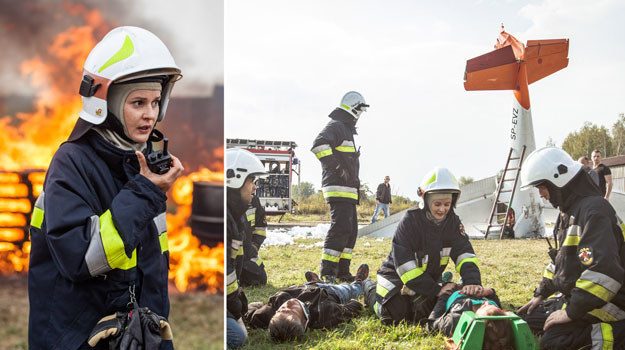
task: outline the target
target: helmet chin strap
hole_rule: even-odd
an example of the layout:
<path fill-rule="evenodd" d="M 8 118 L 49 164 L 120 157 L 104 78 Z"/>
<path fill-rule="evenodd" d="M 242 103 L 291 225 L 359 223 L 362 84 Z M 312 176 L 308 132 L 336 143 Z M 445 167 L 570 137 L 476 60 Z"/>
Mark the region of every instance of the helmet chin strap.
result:
<path fill-rule="evenodd" d="M 148 140 L 151 142 L 158 142 L 162 141 L 164 137 L 163 133 L 156 129 L 156 123 L 151 132 Z"/>

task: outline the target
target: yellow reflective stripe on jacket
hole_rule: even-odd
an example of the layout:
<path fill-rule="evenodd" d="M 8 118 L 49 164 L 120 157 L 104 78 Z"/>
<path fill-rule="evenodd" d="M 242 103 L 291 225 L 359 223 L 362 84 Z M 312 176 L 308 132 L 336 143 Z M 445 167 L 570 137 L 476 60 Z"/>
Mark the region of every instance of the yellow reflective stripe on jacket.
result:
<path fill-rule="evenodd" d="M 131 268 L 136 267 L 137 263 L 136 254 L 136 249 L 134 249 L 130 258 L 126 254 L 124 244 L 114 224 L 110 210 L 108 210 L 99 217 L 99 225 L 103 248 L 109 265 L 113 269 L 118 268 L 123 270 L 127 270 Z"/>
<path fill-rule="evenodd" d="M 400 276 L 400 278 L 404 284 L 405 284 L 423 274 L 427 268 L 427 263 L 425 263 L 419 268 L 415 260 L 410 260 L 397 268 L 397 272 Z"/>
<path fill-rule="evenodd" d="M 45 195 L 43 191 L 42 191 L 35 203 L 31 219 L 30 225 L 39 229 L 41 229 L 41 226 L 43 222 L 44 216 L 44 197 Z"/>
<path fill-rule="evenodd" d="M 604 322 L 613 322 L 618 321 L 625 320 L 625 311 L 624 311 L 614 304 L 607 302 L 602 308 L 594 309 L 587 313 L 595 317 Z"/>
<path fill-rule="evenodd" d="M 259 257 L 261 256 L 257 256 L 255 257 L 250 259 L 250 261 L 255 262 L 259 267 L 263 263 L 261 258 Z"/>
<path fill-rule="evenodd" d="M 253 225 L 255 224 L 255 214 L 256 210 L 255 208 L 251 208 L 246 211 L 246 217 L 249 222 Z"/>
<path fill-rule="evenodd" d="M 543 277 L 547 278 L 552 280 L 555 272 L 555 265 L 551 261 L 546 267 L 543 274 Z"/>
<path fill-rule="evenodd" d="M 601 322 L 592 324 L 591 336 L 592 344 L 592 349 L 603 350 L 613 350 L 614 340 L 612 326 L 608 323 Z"/>
<path fill-rule="evenodd" d="M 622 286 L 622 284 L 609 276 L 602 273 L 588 269 L 583 271 L 576 283 L 576 287 L 583 289 L 592 294 L 595 295 L 605 301 L 610 300 L 619 291 Z"/>
<path fill-rule="evenodd" d="M 445 256 L 441 257 L 440 261 L 440 265 L 443 266 L 447 265 L 449 261 L 449 256 Z"/>
<path fill-rule="evenodd" d="M 576 282 L 575 286 L 586 291 L 607 302 L 613 298 L 614 294 L 602 286 L 589 281 L 578 279 Z"/>
<path fill-rule="evenodd" d="M 333 154 L 331 146 L 328 144 L 324 144 L 319 146 L 315 147 L 311 150 L 315 155 L 318 159 L 320 159 L 326 156 L 331 155 Z"/>
<path fill-rule="evenodd" d="M 563 246 L 577 246 L 579 243 L 580 238 L 579 236 L 581 229 L 582 228 L 578 225 L 571 225 L 567 230 L 567 235 L 562 245 Z"/>
<path fill-rule="evenodd" d="M 258 236 L 266 237 L 266 228 L 257 228 L 253 230 L 253 234 L 260 235 Z"/>
<path fill-rule="evenodd" d="M 162 253 L 168 250 L 168 240 L 167 227 L 166 216 L 165 211 L 156 216 L 153 220 L 155 224 L 157 230 L 161 252 Z"/>
<path fill-rule="evenodd" d="M 356 194 L 345 192 L 331 191 L 333 192 L 324 192 L 324 198 L 334 197 L 338 197 L 349 198 L 356 200 L 358 199 L 358 195 Z"/>
<path fill-rule="evenodd" d="M 462 265 L 467 262 L 471 262 L 478 266 L 478 263 L 476 255 L 472 253 L 464 253 L 457 257 L 456 262 L 456 272 L 460 272 Z"/>
<path fill-rule="evenodd" d="M 330 185 L 332 186 L 328 186 L 322 187 L 324 198 L 335 197 L 350 198 L 358 201 L 358 189 L 346 186 Z"/>
<path fill-rule="evenodd" d="M 327 248 L 324 248 L 322 252 L 322 260 L 325 260 L 333 262 L 339 262 L 342 252 Z"/>
<path fill-rule="evenodd" d="M 335 148 L 338 151 L 346 153 L 352 153 L 356 152 L 355 147 L 351 146 L 339 146 Z"/>
<path fill-rule="evenodd" d="M 353 250 L 349 248 L 344 248 L 344 249 L 340 256 L 340 259 L 344 259 L 351 260 L 352 256 L 352 254 Z"/>
<path fill-rule="evenodd" d="M 236 271 L 234 271 L 227 275 L 227 295 L 229 295 L 237 291 L 238 287 L 238 283 L 237 280 Z"/>

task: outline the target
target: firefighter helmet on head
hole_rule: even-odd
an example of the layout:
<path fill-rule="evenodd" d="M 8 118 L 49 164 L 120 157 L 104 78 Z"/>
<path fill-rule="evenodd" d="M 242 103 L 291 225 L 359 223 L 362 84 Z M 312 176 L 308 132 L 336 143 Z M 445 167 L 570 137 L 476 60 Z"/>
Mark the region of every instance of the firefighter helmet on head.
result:
<path fill-rule="evenodd" d="M 113 29 L 94 47 L 85 61 L 83 76 L 79 92 L 82 97 L 83 107 L 79 114 L 80 118 L 92 124 L 100 125 L 106 118 L 108 113 L 107 103 L 108 91 L 111 84 L 138 81 L 154 80 L 162 83 L 162 90 L 160 108 L 157 121 L 162 121 L 166 111 L 170 94 L 174 84 L 181 76 L 181 70 L 175 63 L 169 51 L 162 41 L 152 33 L 142 28 L 127 26 Z"/>
<path fill-rule="evenodd" d="M 367 111 L 368 104 L 366 104 L 364 97 L 359 93 L 355 91 L 350 91 L 343 96 L 340 107 L 341 108 L 349 112 L 354 116 L 355 120 L 359 120 L 358 119 L 361 113 Z"/>
<path fill-rule="evenodd" d="M 226 151 L 226 184 L 228 188 L 238 189 L 243 186 L 248 176 L 253 176 L 266 175 L 267 173 L 262 163 L 259 158 L 249 151 L 238 148 L 231 148 Z"/>
<path fill-rule="evenodd" d="M 437 167 L 427 173 L 423 178 L 420 186 L 418 192 L 419 195 L 425 198 L 425 194 L 430 193 L 452 193 L 452 202 L 454 206 L 460 195 L 461 191 L 457 181 L 453 174 L 447 168 Z"/>
<path fill-rule="evenodd" d="M 573 160 L 569 154 L 560 148 L 548 146 L 536 150 L 529 154 L 522 166 L 521 175 L 521 189 L 524 190 L 545 182 L 549 182 L 558 188 L 562 188 L 572 180 L 583 168 L 582 164 Z"/>

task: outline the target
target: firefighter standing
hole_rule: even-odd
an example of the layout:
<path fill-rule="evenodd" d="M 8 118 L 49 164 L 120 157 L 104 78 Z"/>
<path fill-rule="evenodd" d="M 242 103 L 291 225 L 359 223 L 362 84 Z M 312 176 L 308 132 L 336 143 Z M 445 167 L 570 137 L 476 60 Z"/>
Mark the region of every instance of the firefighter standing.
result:
<path fill-rule="evenodd" d="M 239 286 L 239 279 L 242 273 L 245 235 L 248 224 L 246 216 L 246 211 L 252 201 L 253 195 L 256 189 L 255 176 L 266 174 L 265 168 L 257 157 L 249 151 L 236 148 L 227 149 L 226 156 L 227 218 L 227 264 L 226 279 L 227 309 L 227 347 L 236 348 L 242 346 L 247 336 L 242 317 L 247 310 L 247 300 L 242 290 Z"/>
<path fill-rule="evenodd" d="M 320 268 L 320 275 L 327 281 L 333 282 L 337 278 L 350 282 L 354 279 L 349 270 L 352 255 L 352 251 L 356 241 L 358 228 L 357 221 L 356 205 L 359 201 L 359 151 L 356 150 L 353 136 L 356 132 L 355 126 L 361 114 L 369 107 L 360 93 L 351 90 L 343 96 L 340 106 L 330 113 L 331 120 L 315 139 L 311 150 L 321 162 L 322 168 L 322 190 L 325 200 L 330 204 L 331 226 L 326 236 L 322 253 Z"/>
<path fill-rule="evenodd" d="M 447 168 L 435 168 L 424 177 L 419 188 L 419 194 L 424 199 L 424 208 L 410 209 L 400 222 L 393 237 L 391 252 L 377 273 L 377 289 L 366 294 L 367 304 L 373 306 L 373 310 L 384 324 L 396 324 L 403 320 L 418 322 L 425 320 L 433 309 L 437 298 L 442 292 L 442 274 L 451 258 L 464 283 L 463 292 L 469 295 L 482 296 L 481 278 L 477 263 L 477 258 L 465 232 L 463 225 L 453 209 L 460 195 L 460 189 L 452 173 Z"/>
<path fill-rule="evenodd" d="M 182 76 L 167 48 L 154 34 L 137 27 L 119 27 L 107 34 L 93 49 L 86 60 L 80 92 L 83 108 L 70 137 L 56 152 L 49 167 L 42 192 L 36 202 L 30 227 L 31 249 L 28 281 L 30 307 L 29 326 L 29 349 L 75 349 L 87 347 L 87 339 L 98 320 L 113 313 L 127 311 L 133 301 L 166 319 L 169 313 L 168 282 L 168 265 L 169 257 L 165 211 L 167 198 L 165 193 L 184 170 L 175 156 L 168 172 L 160 176 L 149 170 L 144 155 L 151 151 L 151 137 L 156 123 L 164 118 L 170 93 L 175 82 Z M 173 349 L 172 341 L 164 340 L 159 349 Z M 96 348 L 109 348 L 105 341 L 99 341 Z M 111 337 L 120 337 L 121 330 Z"/>
<path fill-rule="evenodd" d="M 246 213 L 247 223 L 245 231 L 243 265 L 241 275 L 239 279 L 242 286 L 263 285 L 267 284 L 267 275 L 265 270 L 265 266 L 259 255 L 259 250 L 266 237 L 266 232 L 267 224 L 265 211 L 257 195 L 255 195 Z"/>
<path fill-rule="evenodd" d="M 541 196 L 561 211 L 554 228 L 554 238 L 558 243 L 559 249 L 552 262 L 546 267 L 541 283 L 534 293 L 534 298 L 519 310 L 518 314 L 524 314 L 533 330 L 545 331 L 541 339 L 541 348 L 552 349 L 575 349 L 592 344 L 592 349 L 619 349 L 625 346 L 625 289 L 623 285 L 625 272 L 625 247 L 622 228 L 623 224 L 608 201 L 604 199 L 584 171 L 582 165 L 572 159 L 568 153 L 556 147 L 544 147 L 530 154 L 524 164 L 521 173 L 522 190 L 536 186 Z M 555 298 L 546 299 L 559 291 Z"/>

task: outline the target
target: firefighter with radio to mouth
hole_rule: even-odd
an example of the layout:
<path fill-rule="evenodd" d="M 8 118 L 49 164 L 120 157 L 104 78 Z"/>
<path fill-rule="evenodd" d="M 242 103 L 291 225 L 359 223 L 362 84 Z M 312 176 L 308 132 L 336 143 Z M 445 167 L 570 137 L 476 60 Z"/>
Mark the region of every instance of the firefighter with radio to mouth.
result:
<path fill-rule="evenodd" d="M 330 121 L 315 139 L 311 150 L 320 161 L 322 166 L 322 190 L 325 200 L 330 204 L 331 225 L 324 242 L 319 273 L 323 279 L 329 282 L 335 282 L 336 278 L 349 282 L 354 281 L 349 269 L 358 229 L 356 206 L 359 201 L 359 158 L 360 152 L 356 149 L 353 135 L 357 133 L 355 126 L 362 113 L 366 111 L 369 106 L 361 94 L 353 90 L 344 95 L 339 106 L 329 114 Z"/>

